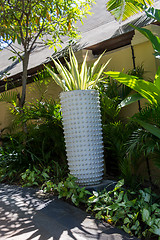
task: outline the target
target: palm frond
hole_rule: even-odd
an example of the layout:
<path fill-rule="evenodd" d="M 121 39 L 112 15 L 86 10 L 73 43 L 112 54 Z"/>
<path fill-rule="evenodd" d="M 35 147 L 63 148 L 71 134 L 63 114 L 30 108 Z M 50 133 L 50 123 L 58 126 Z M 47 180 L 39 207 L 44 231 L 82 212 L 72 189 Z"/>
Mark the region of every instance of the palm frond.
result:
<path fill-rule="evenodd" d="M 107 72 L 105 72 L 105 74 L 120 82 L 121 83 L 122 83 L 129 87 L 138 92 L 152 104 L 160 104 L 159 91 L 159 90 L 154 83 L 149 82 L 142 79 L 138 79 L 138 77 L 130 75 L 123 73 L 111 71 Z"/>
<path fill-rule="evenodd" d="M 13 104 L 15 105 L 17 101 L 17 92 L 13 91 L 6 91 L 0 94 L 0 101 L 3 101 L 8 103 Z"/>
<path fill-rule="evenodd" d="M 118 21 L 123 21 L 132 16 L 140 11 L 143 11 L 146 4 L 151 5 L 152 5 L 154 1 L 150 0 L 145 0 L 147 1 L 141 0 L 118 0 L 120 1 L 114 0 L 109 0 L 107 3 L 107 10 L 111 12 Z"/>

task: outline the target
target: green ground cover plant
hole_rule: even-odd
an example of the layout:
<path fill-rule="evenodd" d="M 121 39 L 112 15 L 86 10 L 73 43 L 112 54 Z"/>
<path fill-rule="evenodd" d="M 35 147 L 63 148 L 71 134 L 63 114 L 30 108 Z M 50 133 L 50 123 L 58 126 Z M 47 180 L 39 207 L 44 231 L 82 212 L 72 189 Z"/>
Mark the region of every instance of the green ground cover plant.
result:
<path fill-rule="evenodd" d="M 58 195 L 59 198 L 68 199 L 66 200 L 70 199 L 73 204 L 77 206 L 78 206 L 81 204 L 87 206 L 87 200 L 89 195 L 91 195 L 91 193 L 84 188 L 86 187 L 79 187 L 76 183 L 76 178 L 73 176 L 69 174 L 67 178 L 66 179 L 61 181 L 57 184 L 49 180 L 42 185 L 42 188 L 45 193 L 50 192 L 51 192 Z"/>

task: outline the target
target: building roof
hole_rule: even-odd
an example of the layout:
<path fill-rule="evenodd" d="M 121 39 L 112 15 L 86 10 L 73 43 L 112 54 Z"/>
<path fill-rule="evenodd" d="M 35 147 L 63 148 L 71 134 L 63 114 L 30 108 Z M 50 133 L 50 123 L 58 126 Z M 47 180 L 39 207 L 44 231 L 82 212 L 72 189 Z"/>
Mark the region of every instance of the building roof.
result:
<path fill-rule="evenodd" d="M 109 51 L 126 45 L 130 43 L 133 36 L 134 32 L 132 28 L 129 24 L 130 23 L 141 27 L 150 24 L 153 20 L 147 18 L 145 14 L 138 14 L 119 24 L 114 18 L 106 9 L 106 0 L 96 0 L 96 2 L 91 9 L 92 14 L 83 19 L 83 26 L 79 21 L 77 25 L 78 29 L 82 36 L 78 43 L 79 49 L 88 49 L 93 51 L 93 54 L 99 54 L 106 49 Z M 3 49 L 0 53 L 0 74 L 7 71 L 10 74 L 9 77 L 15 80 L 20 79 L 22 72 L 22 63 L 17 60 L 13 62 L 10 58 L 13 54 L 9 51 L 10 47 Z M 49 48 L 48 46 L 41 47 L 37 45 L 33 51 L 30 56 L 28 70 L 28 74 L 31 75 L 43 66 L 43 64 L 49 61 L 49 57 L 52 55 L 54 50 Z M 68 43 L 68 38 L 63 36 L 62 41 L 63 39 L 62 50 L 66 47 Z M 156 8 L 160 8 L 160 4 L 158 0 L 155 6 Z M 0 85 L 4 84 L 2 80 Z M 0 92 L 3 91 L 1 87 Z M 19 47 L 17 43 L 17 49 Z"/>

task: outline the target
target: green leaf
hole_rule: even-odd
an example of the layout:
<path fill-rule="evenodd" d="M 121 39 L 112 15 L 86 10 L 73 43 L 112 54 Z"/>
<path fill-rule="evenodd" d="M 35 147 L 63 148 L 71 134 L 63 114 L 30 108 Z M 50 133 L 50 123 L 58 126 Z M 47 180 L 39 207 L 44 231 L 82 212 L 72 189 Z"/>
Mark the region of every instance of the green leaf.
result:
<path fill-rule="evenodd" d="M 105 72 L 105 74 L 122 83 L 134 90 L 136 91 L 145 98 L 152 104 L 156 104 L 160 103 L 160 92 L 158 88 L 152 83 L 141 79 L 138 79 L 137 77 L 118 72 L 108 71 L 110 72 Z"/>
<path fill-rule="evenodd" d="M 50 177 L 49 176 L 46 172 L 42 172 L 42 176 L 46 179 Z"/>
<path fill-rule="evenodd" d="M 152 211 L 154 211 L 160 206 L 156 203 L 152 204 L 151 207 Z"/>
<path fill-rule="evenodd" d="M 160 22 L 160 9 L 156 9 L 153 7 L 147 7 L 147 5 L 142 8 L 145 10 L 146 15 L 150 18 L 152 18 L 159 22 Z"/>
<path fill-rule="evenodd" d="M 127 228 L 124 224 L 122 227 L 125 232 L 129 234 L 131 233 L 130 228 Z"/>
<path fill-rule="evenodd" d="M 129 218 L 125 218 L 124 220 L 124 224 L 130 223 L 130 219 Z"/>
<path fill-rule="evenodd" d="M 126 106 L 130 104 L 138 101 L 139 100 L 143 99 L 145 97 L 143 97 L 138 93 L 134 93 L 136 94 L 133 94 L 124 99 L 118 106 L 118 108 L 121 108 Z"/>
<path fill-rule="evenodd" d="M 160 236 L 160 228 L 158 228 L 155 224 L 149 231 L 159 236 Z"/>
<path fill-rule="evenodd" d="M 160 91 L 160 67 L 159 65 L 157 72 L 155 76 L 154 84 Z"/>
<path fill-rule="evenodd" d="M 6 91 L 0 94 L 0 101 L 5 101 L 5 102 L 13 104 L 16 103 L 17 99 L 17 92 L 13 91 Z"/>
<path fill-rule="evenodd" d="M 120 1 L 114 0 L 109 0 L 107 3 L 107 10 L 111 12 L 117 20 L 123 21 L 132 16 L 140 11 L 142 11 L 144 8 L 145 7 L 144 2 L 143 0 L 118 0 Z M 152 0 L 146 0 L 145 2 L 150 5 L 154 3 L 153 2 Z"/>
<path fill-rule="evenodd" d="M 79 198 L 83 198 L 84 196 L 84 192 L 82 190 L 79 195 Z"/>
<path fill-rule="evenodd" d="M 124 194 L 124 191 L 121 191 L 118 197 L 117 202 L 121 202 L 123 198 Z"/>
<path fill-rule="evenodd" d="M 150 214 L 149 210 L 144 208 L 142 211 L 142 218 L 143 222 L 147 222 L 148 218 L 149 218 Z"/>
<path fill-rule="evenodd" d="M 147 223 L 149 227 L 150 226 L 151 227 L 154 223 L 154 219 L 150 217 L 147 219 Z"/>
<path fill-rule="evenodd" d="M 113 191 L 116 191 L 124 185 L 124 179 L 123 179 L 119 181 L 118 182 L 115 187 Z"/>
<path fill-rule="evenodd" d="M 21 42 L 21 38 L 17 33 L 17 40 L 18 44 L 21 44 L 22 40 Z"/>
<path fill-rule="evenodd" d="M 75 195 L 73 194 L 71 197 L 72 202 L 77 206 L 79 205 L 77 201 L 77 199 Z"/>
<path fill-rule="evenodd" d="M 119 204 L 115 203 L 114 202 L 111 206 L 110 204 L 110 209 L 114 211 L 118 209 L 119 208 Z"/>
<path fill-rule="evenodd" d="M 145 129 L 157 137 L 160 138 L 160 129 L 156 126 L 149 123 L 147 123 L 138 119 L 136 119 L 136 123 L 137 122 Z"/>

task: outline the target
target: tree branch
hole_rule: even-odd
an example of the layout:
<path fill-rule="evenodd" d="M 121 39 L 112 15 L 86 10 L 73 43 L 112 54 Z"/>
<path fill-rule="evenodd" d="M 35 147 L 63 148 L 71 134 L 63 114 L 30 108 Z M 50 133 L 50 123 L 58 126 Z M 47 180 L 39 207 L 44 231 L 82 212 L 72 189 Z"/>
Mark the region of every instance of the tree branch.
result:
<path fill-rule="evenodd" d="M 39 31 L 35 37 L 30 47 L 29 52 L 31 52 L 33 47 L 33 46 L 38 38 L 42 32 L 44 28 L 43 27 L 43 23 L 41 29 L 39 29 Z"/>
<path fill-rule="evenodd" d="M 13 43 L 9 44 L 9 46 L 13 51 L 16 55 L 17 54 L 20 59 L 23 60 L 22 56 L 20 55 L 12 45 L 12 44 Z M 8 44 L 8 42 L 3 40 L 4 43 Z M 10 49 L 10 51 L 11 51 L 11 50 Z"/>

